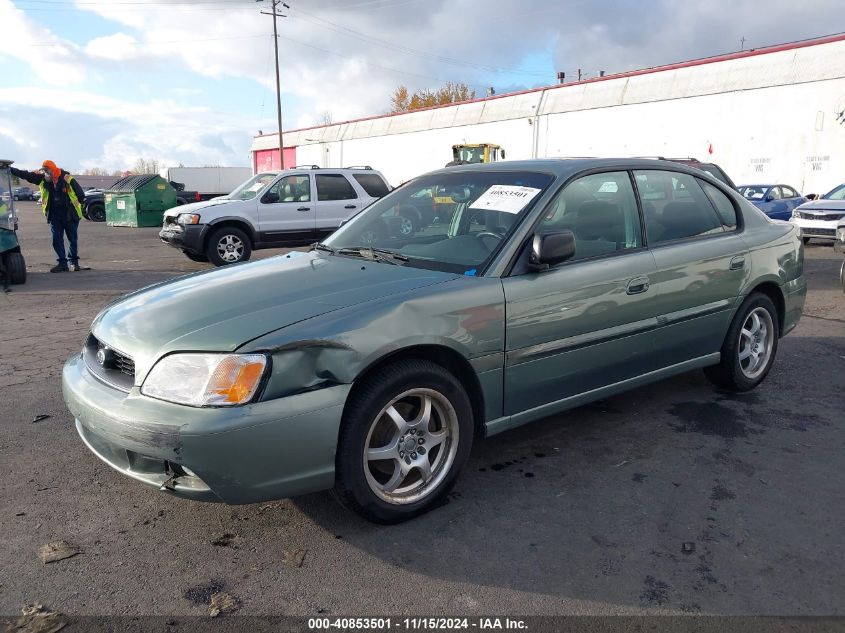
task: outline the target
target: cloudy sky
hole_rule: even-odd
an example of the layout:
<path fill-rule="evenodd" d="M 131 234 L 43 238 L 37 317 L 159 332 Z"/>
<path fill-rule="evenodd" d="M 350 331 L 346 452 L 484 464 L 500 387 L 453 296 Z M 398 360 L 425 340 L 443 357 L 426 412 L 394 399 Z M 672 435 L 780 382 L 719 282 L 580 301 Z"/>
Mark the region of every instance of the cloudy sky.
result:
<path fill-rule="evenodd" d="M 250 140 L 258 130 L 275 131 L 275 85 L 271 16 L 263 15 L 272 0 L 0 0 L 0 156 L 31 167 L 50 157 L 70 171 L 98 167 L 110 170 L 130 168 L 138 158 L 158 159 L 162 165 L 247 165 Z M 392 91 L 401 83 L 411 88 L 435 88 L 448 81 L 465 82 L 481 96 L 489 85 L 499 93 L 551 84 L 560 69 L 572 79 L 580 68 L 586 76 L 641 68 L 739 50 L 768 45 L 845 31 L 845 14 L 834 0 L 707 0 L 520 0 L 289 0 L 284 19 L 279 19 L 284 129 L 310 126 L 328 116 L 335 121 L 387 112 Z"/>

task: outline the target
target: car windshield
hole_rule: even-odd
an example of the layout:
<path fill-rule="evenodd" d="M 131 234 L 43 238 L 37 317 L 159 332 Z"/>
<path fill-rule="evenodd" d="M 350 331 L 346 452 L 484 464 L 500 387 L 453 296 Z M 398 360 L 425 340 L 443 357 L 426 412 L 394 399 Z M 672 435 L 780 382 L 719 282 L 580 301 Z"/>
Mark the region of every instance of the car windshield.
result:
<path fill-rule="evenodd" d="M 253 198 L 262 190 L 274 180 L 279 175 L 276 173 L 261 173 L 256 175 L 238 187 L 224 198 L 235 200 L 248 200 Z"/>
<path fill-rule="evenodd" d="M 770 188 L 767 186 L 758 185 L 756 186 L 740 186 L 738 189 L 740 194 L 745 198 L 749 200 L 763 200 L 766 192 Z"/>
<path fill-rule="evenodd" d="M 547 174 L 528 172 L 484 171 L 466 171 L 430 174 L 406 183 L 370 206 L 334 233 L 325 243 L 333 249 L 377 249 L 399 255 L 404 265 L 458 273 L 473 274 L 482 268 L 505 241 L 554 178 Z"/>
<path fill-rule="evenodd" d="M 841 184 L 823 196 L 821 197 L 824 199 L 837 200 L 841 200 L 845 199 L 845 184 Z"/>

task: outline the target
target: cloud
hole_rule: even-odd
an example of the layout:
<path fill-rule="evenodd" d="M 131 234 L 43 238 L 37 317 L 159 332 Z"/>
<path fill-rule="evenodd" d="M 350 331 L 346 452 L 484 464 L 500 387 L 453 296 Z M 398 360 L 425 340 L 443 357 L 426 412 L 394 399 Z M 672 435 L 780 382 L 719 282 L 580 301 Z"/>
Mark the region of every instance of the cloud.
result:
<path fill-rule="evenodd" d="M 56 35 L 50 30 L 39 25 L 28 19 L 23 11 L 16 8 L 10 0 L 0 0 L 0 25 L 2 25 L 2 47 L 0 47 L 0 59 L 7 58 L 15 59 L 30 67 L 42 83 L 60 86 L 72 85 L 83 80 L 85 76 L 84 67 L 78 47 Z"/>
<path fill-rule="evenodd" d="M 250 137 L 244 129 L 257 129 L 257 122 L 232 115 L 223 115 L 206 107 L 186 107 L 169 100 L 153 99 L 141 102 L 122 100 L 74 89 L 16 88 L 0 90 L 0 115 L 7 124 L 0 132 L 14 139 L 41 139 L 30 145 L 18 144 L 19 155 L 12 157 L 21 164 L 38 164 L 46 157 L 51 157 L 67 168 L 77 170 L 95 166 L 111 170 L 128 168 L 139 158 L 155 158 L 164 164 L 202 164 L 247 165 Z M 63 110 L 41 105 L 45 103 L 61 103 Z"/>

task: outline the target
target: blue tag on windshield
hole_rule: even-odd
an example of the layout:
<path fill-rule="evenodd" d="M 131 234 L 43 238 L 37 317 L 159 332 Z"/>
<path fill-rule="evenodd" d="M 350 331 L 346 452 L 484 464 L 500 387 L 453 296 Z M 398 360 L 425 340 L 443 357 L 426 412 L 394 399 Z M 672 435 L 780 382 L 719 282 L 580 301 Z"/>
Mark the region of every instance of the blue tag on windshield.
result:
<path fill-rule="evenodd" d="M 475 276 L 477 271 L 476 269 L 471 269 L 466 271 L 465 271 L 464 275 L 467 276 Z"/>

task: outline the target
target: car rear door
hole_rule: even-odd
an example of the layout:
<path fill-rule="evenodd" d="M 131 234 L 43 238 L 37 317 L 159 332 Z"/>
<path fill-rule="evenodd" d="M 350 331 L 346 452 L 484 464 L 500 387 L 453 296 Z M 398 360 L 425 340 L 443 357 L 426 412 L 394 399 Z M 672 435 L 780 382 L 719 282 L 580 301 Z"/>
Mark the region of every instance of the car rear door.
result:
<path fill-rule="evenodd" d="M 711 184 L 687 174 L 660 170 L 634 171 L 638 191 L 655 191 L 664 183 L 668 195 L 663 199 L 642 199 L 648 244 L 654 257 L 657 270 L 653 277 L 654 302 L 660 327 L 656 332 L 655 343 L 660 367 L 668 367 L 718 352 L 730 322 L 736 300 L 750 272 L 750 259 L 747 248 L 738 231 L 737 218 L 739 212 L 727 195 Z"/>
<path fill-rule="evenodd" d="M 259 225 L 259 241 L 266 243 L 309 241 L 315 237 L 316 205 L 313 200 L 312 176 L 308 173 L 295 173 L 282 176 L 264 193 L 258 203 Z"/>
<path fill-rule="evenodd" d="M 317 202 L 316 229 L 319 234 L 326 234 L 330 233 L 339 227 L 343 221 L 355 214 L 362 208 L 362 200 L 353 185 L 343 173 L 315 173 L 314 177 L 316 182 Z"/>
<path fill-rule="evenodd" d="M 505 415 L 512 415 L 565 400 L 647 372 L 654 368 L 652 335 L 656 322 L 652 277 L 656 270 L 653 256 L 643 245 L 641 223 L 630 175 L 626 170 L 585 176 L 570 183 L 545 210 L 535 233 L 571 230 L 575 234 L 576 250 L 573 258 L 548 270 L 528 272 L 504 278 L 503 283 L 507 305 L 506 332 Z"/>

